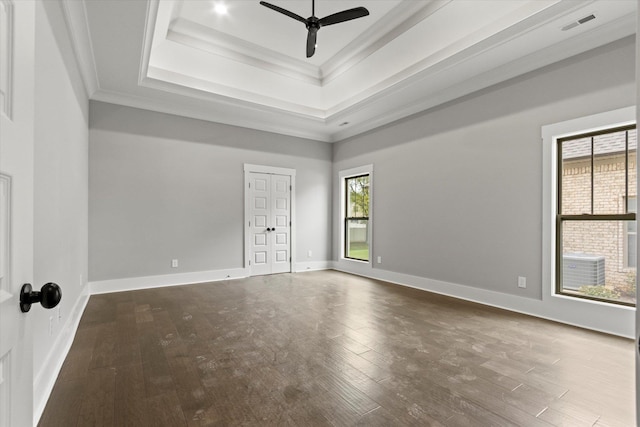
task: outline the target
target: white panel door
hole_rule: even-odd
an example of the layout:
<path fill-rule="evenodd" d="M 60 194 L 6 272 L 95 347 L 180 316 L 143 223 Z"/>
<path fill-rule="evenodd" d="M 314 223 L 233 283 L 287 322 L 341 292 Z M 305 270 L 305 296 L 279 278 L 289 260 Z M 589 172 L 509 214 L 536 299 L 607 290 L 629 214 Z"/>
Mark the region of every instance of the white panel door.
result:
<path fill-rule="evenodd" d="M 250 263 L 251 275 L 260 275 L 287 272 L 291 271 L 290 249 L 291 225 L 290 221 L 291 211 L 291 177 L 264 173 L 251 173 L 249 182 L 250 214 L 249 232 L 250 236 Z"/>
<path fill-rule="evenodd" d="M 33 283 L 33 239 L 34 85 L 35 19 L 35 2 L 0 0 L 0 427 L 33 425 L 33 387 L 32 338 L 29 315 L 19 310 L 19 293 L 23 283 Z"/>
<path fill-rule="evenodd" d="M 271 175 L 271 227 L 272 231 L 270 232 L 272 252 L 271 253 L 271 273 L 291 272 L 290 251 L 290 240 L 291 190 L 291 176 Z"/>
<path fill-rule="evenodd" d="M 250 206 L 251 212 L 250 217 L 251 255 L 250 259 L 251 275 L 256 275 L 271 274 L 271 269 L 270 232 L 271 228 L 270 217 L 270 206 L 271 174 L 252 173 L 250 183 Z"/>

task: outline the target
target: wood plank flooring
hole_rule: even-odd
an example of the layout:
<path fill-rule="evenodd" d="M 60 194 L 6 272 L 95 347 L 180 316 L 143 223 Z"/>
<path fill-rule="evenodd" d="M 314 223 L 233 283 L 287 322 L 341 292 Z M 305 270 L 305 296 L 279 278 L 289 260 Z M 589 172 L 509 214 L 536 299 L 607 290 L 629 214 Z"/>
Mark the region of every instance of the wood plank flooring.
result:
<path fill-rule="evenodd" d="M 634 346 L 632 341 L 399 286 L 332 271 L 254 277 L 247 279 L 92 296 L 39 426 L 330 426 L 635 426 Z"/>

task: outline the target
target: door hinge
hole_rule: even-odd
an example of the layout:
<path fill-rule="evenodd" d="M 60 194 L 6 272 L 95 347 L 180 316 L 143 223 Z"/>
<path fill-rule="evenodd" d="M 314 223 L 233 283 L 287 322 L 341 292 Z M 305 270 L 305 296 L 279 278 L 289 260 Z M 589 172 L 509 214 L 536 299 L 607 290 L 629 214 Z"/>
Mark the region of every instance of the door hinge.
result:
<path fill-rule="evenodd" d="M 251 184 L 250 181 L 248 184 L 248 188 L 251 188 Z"/>
<path fill-rule="evenodd" d="M 249 227 L 251 227 L 251 221 L 249 221 Z"/>
<path fill-rule="evenodd" d="M 249 260 L 248 264 L 249 262 L 249 267 L 251 265 L 251 261 Z"/>
<path fill-rule="evenodd" d="M 290 185 L 290 191 L 292 191 L 292 185 Z"/>

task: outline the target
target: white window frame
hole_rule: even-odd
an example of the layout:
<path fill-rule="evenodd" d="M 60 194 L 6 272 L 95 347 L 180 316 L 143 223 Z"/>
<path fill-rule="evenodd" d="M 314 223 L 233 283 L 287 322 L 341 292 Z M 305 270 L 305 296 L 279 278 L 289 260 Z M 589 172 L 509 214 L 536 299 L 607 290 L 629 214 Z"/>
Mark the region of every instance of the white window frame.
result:
<path fill-rule="evenodd" d="M 637 243 L 637 231 L 633 233 L 629 233 L 628 229 L 627 224 L 623 224 L 623 258 L 622 267 L 623 271 L 632 271 L 636 270 L 636 266 L 629 266 L 628 260 L 629 252 L 629 240 L 628 238 L 630 234 L 636 235 L 636 245 Z M 637 211 L 637 202 L 638 200 L 636 194 L 632 195 L 629 195 L 629 199 L 634 199 L 636 202 L 636 213 Z M 637 265 L 637 259 L 636 262 Z"/>
<path fill-rule="evenodd" d="M 348 265 L 352 268 L 363 268 L 368 269 L 372 268 L 374 256 L 373 249 L 373 209 L 374 187 L 373 164 L 362 166 L 340 171 L 339 174 L 340 198 L 339 208 L 340 228 L 339 232 L 340 238 L 340 253 L 338 262 Z M 346 199 L 346 178 L 367 175 L 369 176 L 369 209 L 367 237 L 369 244 L 369 261 L 364 261 L 345 257 L 345 225 L 344 216 L 346 209 L 345 201 Z"/>
<path fill-rule="evenodd" d="M 636 120 L 636 107 L 632 106 L 544 126 L 542 128 L 543 156 L 543 204 L 542 269 L 543 287 L 542 298 L 550 310 L 560 310 L 573 312 L 576 318 L 600 318 L 612 330 L 620 329 L 619 322 L 628 322 L 630 313 L 635 313 L 635 307 L 626 306 L 562 295 L 557 293 L 555 284 L 556 276 L 555 249 L 557 185 L 557 139 L 574 135 L 634 124 Z M 603 330 L 609 329 L 603 326 Z"/>

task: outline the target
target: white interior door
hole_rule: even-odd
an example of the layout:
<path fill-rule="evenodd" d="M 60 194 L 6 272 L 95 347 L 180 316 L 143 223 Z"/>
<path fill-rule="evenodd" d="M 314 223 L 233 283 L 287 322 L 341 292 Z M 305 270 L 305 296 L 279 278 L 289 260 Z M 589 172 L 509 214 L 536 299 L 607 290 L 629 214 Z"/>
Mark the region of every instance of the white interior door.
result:
<path fill-rule="evenodd" d="M 249 176 L 249 194 L 250 212 L 249 219 L 250 255 L 249 264 L 251 275 L 260 275 L 287 272 L 291 272 L 291 176 L 252 172 Z"/>
<path fill-rule="evenodd" d="M 271 231 L 269 235 L 271 246 L 271 273 L 291 272 L 290 230 L 291 226 L 291 176 L 271 175 L 271 210 L 270 214 L 271 222 Z"/>
<path fill-rule="evenodd" d="M 33 426 L 33 385 L 32 342 L 29 316 L 19 310 L 19 293 L 23 283 L 33 283 L 33 215 L 34 77 L 35 27 L 35 2 L 0 0 L 0 426 Z"/>

